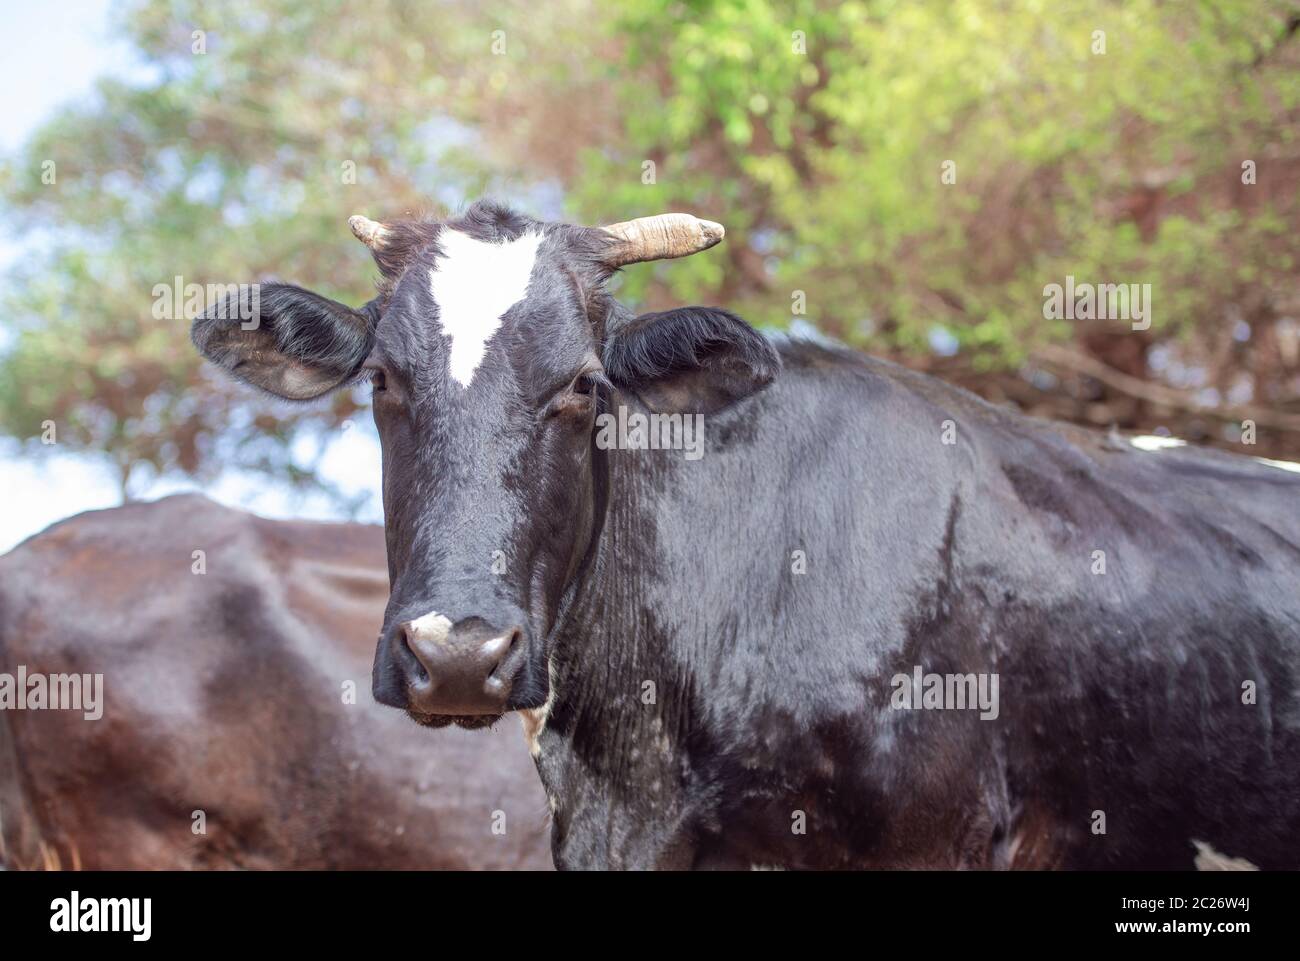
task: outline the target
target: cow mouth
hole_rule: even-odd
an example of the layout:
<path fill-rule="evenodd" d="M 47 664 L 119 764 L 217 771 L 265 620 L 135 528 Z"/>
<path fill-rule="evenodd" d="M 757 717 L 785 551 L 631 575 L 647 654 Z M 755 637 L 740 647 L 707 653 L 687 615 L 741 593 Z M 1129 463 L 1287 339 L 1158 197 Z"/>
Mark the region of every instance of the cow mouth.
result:
<path fill-rule="evenodd" d="M 501 718 L 504 714 L 457 715 L 428 714 L 409 709 L 405 712 L 413 721 L 421 726 L 433 728 L 439 728 L 454 725 L 467 729 L 477 729 L 489 727 Z"/>

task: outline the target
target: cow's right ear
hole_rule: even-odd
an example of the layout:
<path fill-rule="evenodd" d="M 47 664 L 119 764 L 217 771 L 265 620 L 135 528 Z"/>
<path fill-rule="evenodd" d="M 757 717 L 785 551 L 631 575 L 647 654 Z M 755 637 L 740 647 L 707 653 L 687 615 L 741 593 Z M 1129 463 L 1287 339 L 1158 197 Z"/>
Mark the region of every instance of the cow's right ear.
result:
<path fill-rule="evenodd" d="M 607 377 L 618 387 L 635 391 L 652 409 L 683 413 L 714 413 L 765 388 L 779 373 L 782 361 L 770 342 L 738 316 L 720 308 L 694 306 L 643 315 L 620 324 L 608 334 L 602 359 Z"/>
<path fill-rule="evenodd" d="M 191 337 L 200 353 L 238 379 L 282 398 L 302 401 L 320 397 L 355 377 L 371 349 L 374 327 L 368 314 L 286 283 L 241 286 L 238 294 L 211 306 L 205 314 L 194 321 Z"/>

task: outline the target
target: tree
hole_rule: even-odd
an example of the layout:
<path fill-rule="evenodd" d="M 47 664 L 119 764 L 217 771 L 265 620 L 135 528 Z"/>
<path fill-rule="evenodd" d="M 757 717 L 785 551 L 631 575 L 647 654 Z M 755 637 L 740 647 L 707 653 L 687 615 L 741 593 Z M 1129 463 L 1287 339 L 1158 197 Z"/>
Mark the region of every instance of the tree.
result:
<path fill-rule="evenodd" d="M 1232 425 L 1250 413 L 1259 421 L 1257 454 L 1300 454 L 1300 350 L 1298 80 L 1294 5 L 1238 2 L 892 2 L 647 0 L 355 5 L 258 0 L 218 8 L 153 0 L 127 7 L 120 23 L 154 76 L 148 84 L 102 83 L 97 104 L 53 119 L 3 171 L 8 211 L 35 243 L 1 295 L 9 340 L 0 359 L 0 431 L 29 439 L 54 418 L 64 444 L 112 457 L 122 475 L 181 470 L 201 476 L 225 465 L 254 466 L 309 484 L 311 466 L 293 463 L 291 441 L 352 416 L 365 398 L 346 394 L 320 405 L 287 408 L 206 375 L 188 344 L 185 317 L 155 318 L 158 285 L 247 282 L 275 274 L 355 304 L 369 298 L 370 265 L 343 225 L 351 212 L 379 218 L 458 206 L 486 191 L 538 213 L 595 223 L 680 208 L 725 221 L 729 238 L 718 254 L 627 270 L 620 294 L 634 303 L 725 302 L 762 327 L 807 320 L 833 335 L 968 384 L 993 399 L 1088 423 L 1173 432 L 1232 446 Z M 1097 284 L 1151 284 L 1152 325 L 1140 331 L 1128 323 L 1044 318 L 1045 289 L 1069 277 Z"/>

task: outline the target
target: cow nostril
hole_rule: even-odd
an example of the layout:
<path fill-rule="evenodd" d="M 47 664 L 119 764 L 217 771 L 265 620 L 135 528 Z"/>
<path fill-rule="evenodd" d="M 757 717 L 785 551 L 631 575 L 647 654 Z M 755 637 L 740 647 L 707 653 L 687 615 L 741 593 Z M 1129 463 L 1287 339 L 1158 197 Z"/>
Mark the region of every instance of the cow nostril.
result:
<path fill-rule="evenodd" d="M 430 676 L 424 663 L 411 643 L 407 627 L 403 625 L 399 631 L 401 644 L 413 665 L 413 672 L 417 681 L 422 684 L 430 682 Z"/>
<path fill-rule="evenodd" d="M 522 637 L 522 632 L 518 627 L 506 634 L 489 642 L 489 656 L 495 660 L 488 676 L 490 679 L 504 680 L 498 675 L 503 666 L 512 660 L 511 656 Z"/>

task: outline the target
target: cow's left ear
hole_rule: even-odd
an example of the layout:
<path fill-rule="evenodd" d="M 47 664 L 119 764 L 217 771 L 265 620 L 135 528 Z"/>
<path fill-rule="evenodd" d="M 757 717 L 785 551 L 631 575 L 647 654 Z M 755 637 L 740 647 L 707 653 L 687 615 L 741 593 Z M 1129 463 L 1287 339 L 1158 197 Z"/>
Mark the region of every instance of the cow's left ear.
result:
<path fill-rule="evenodd" d="M 370 351 L 374 328 L 368 307 L 359 311 L 291 284 L 264 284 L 240 287 L 238 294 L 214 305 L 193 323 L 191 334 L 194 345 L 207 358 L 234 377 L 281 398 L 306 401 L 323 395 L 354 378 Z"/>
<path fill-rule="evenodd" d="M 736 315 L 719 308 L 687 307 L 663 312 L 644 314 L 609 331 L 602 360 L 606 375 L 616 386 L 635 392 L 654 410 L 689 413 L 711 413 L 726 407 L 766 387 L 780 373 L 781 360 L 770 342 Z"/>

